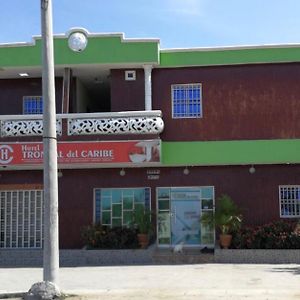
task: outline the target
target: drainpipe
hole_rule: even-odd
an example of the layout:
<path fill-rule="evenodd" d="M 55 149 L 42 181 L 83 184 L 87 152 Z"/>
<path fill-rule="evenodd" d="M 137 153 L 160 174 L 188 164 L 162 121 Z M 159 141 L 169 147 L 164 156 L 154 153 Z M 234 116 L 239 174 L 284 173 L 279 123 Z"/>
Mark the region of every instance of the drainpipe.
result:
<path fill-rule="evenodd" d="M 152 65 L 144 65 L 143 68 L 144 66 L 145 90 L 145 110 L 148 111 L 152 110 L 152 84 L 151 79 Z"/>

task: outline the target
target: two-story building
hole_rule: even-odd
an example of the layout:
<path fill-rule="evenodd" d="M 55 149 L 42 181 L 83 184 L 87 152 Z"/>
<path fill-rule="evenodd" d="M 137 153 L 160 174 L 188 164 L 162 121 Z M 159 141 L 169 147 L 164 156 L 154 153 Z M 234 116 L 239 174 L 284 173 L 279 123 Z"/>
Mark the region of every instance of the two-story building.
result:
<path fill-rule="evenodd" d="M 157 247 L 173 246 L 183 241 L 186 247 L 214 246 L 215 233 L 200 223 L 200 215 L 213 212 L 216 198 L 222 194 L 229 194 L 242 210 L 245 224 L 260 224 L 282 218 L 300 218 L 300 45 L 182 49 L 161 50 L 157 39 L 125 39 L 123 34 L 91 34 L 83 29 L 73 29 L 65 35 L 54 36 L 59 179 L 59 232 L 61 248 L 79 248 L 83 246 L 80 233 L 83 227 L 95 222 L 110 226 L 128 226 L 132 221 L 134 211 L 138 206 L 149 207 L 157 217 Z M 33 43 L 0 44 L 0 248 L 42 248 L 43 230 L 43 180 L 42 167 L 43 151 L 42 140 L 43 124 L 42 120 L 43 104 L 41 81 L 41 37 L 34 37 Z"/>

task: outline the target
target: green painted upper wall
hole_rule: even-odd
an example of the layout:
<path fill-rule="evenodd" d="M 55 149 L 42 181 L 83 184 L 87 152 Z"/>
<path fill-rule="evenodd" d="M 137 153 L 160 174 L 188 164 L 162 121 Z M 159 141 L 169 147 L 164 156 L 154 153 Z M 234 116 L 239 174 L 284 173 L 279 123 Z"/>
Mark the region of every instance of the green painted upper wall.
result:
<path fill-rule="evenodd" d="M 224 65 L 241 64 L 264 63 L 295 62 L 300 62 L 300 45 L 285 45 L 271 46 L 249 47 L 241 47 L 185 49 L 181 49 L 159 50 L 159 40 L 153 39 L 124 39 L 123 34 L 90 34 L 82 29 L 77 31 L 84 31 L 88 38 L 88 44 L 86 49 L 79 53 L 74 52 L 68 48 L 68 35 L 64 36 L 54 36 L 55 65 L 101 64 L 114 64 L 118 65 L 123 64 L 158 64 L 162 67 L 206 66 L 213 65 Z M 8 67 L 41 66 L 41 38 L 34 38 L 35 44 L 22 44 L 0 45 L 0 67 Z"/>
<path fill-rule="evenodd" d="M 162 162 L 164 166 L 192 166 L 227 165 L 265 164 L 277 164 L 300 163 L 300 139 L 288 139 L 286 140 L 258 140 L 236 141 L 220 141 L 198 142 L 162 142 Z"/>
<path fill-rule="evenodd" d="M 300 62 L 300 45 L 297 47 L 291 46 L 281 47 L 283 46 L 265 47 L 259 47 L 239 48 L 216 49 L 202 50 L 204 49 L 169 51 L 161 51 L 160 56 L 161 66 L 166 67 L 200 66 L 219 65 L 245 64 L 260 63 L 298 62 Z"/>
<path fill-rule="evenodd" d="M 79 53 L 73 51 L 69 49 L 67 36 L 66 38 L 54 38 L 54 48 L 55 64 L 58 65 L 95 64 L 144 64 L 148 63 L 155 64 L 159 64 L 159 58 L 158 41 L 154 40 L 150 41 L 136 40 L 122 40 L 122 35 L 104 35 L 102 36 L 89 36 L 87 48 L 83 51 Z M 37 38 L 33 44 L 0 46 L 0 67 L 12 67 L 33 66 L 37 66 L 41 65 L 41 39 Z"/>
<path fill-rule="evenodd" d="M 35 45 L 31 45 L 21 46 L 17 45 L 15 46 L 11 45 L 11 46 L 0 47 L 0 67 L 10 67 L 33 66 L 37 66 L 41 65 L 41 41 L 37 40 Z"/>

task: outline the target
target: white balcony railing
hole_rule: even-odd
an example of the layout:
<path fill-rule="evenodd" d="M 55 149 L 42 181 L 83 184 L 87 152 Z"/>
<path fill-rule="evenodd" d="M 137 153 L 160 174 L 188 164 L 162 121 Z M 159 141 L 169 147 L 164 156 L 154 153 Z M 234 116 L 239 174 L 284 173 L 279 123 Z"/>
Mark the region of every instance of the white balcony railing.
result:
<path fill-rule="evenodd" d="M 76 114 L 58 114 L 56 126 L 58 135 L 62 135 L 64 122 L 62 122 L 63 119 L 67 120 L 66 124 L 67 128 L 66 132 L 69 136 L 80 135 L 102 135 L 125 134 L 158 134 L 162 132 L 164 128 L 164 123 L 161 117 L 161 111 L 130 111 L 126 112 L 102 113 Z M 43 124 L 42 115 L 5 115 L 0 116 L 1 136 L 6 137 L 31 136 L 42 136 L 43 132 Z"/>

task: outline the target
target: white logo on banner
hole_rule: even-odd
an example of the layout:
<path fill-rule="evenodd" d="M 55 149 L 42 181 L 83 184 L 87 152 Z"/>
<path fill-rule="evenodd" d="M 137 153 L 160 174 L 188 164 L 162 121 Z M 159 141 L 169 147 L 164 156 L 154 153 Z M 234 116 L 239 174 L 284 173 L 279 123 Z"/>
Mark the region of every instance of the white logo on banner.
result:
<path fill-rule="evenodd" d="M 0 146 L 0 163 L 3 164 L 9 164 L 13 159 L 12 152 L 13 154 L 13 148 L 8 145 L 4 145 Z"/>

